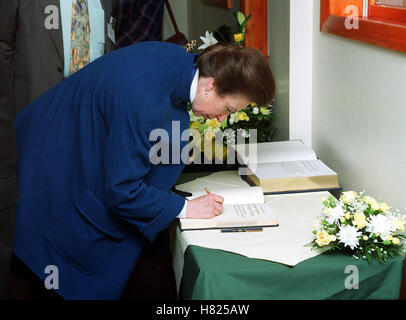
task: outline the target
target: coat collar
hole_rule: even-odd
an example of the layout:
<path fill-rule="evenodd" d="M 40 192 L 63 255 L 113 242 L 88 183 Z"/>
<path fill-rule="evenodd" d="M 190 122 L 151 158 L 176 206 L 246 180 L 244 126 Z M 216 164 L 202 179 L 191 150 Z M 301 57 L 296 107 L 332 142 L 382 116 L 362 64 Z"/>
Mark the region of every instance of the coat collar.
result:
<path fill-rule="evenodd" d="M 172 93 L 171 98 L 172 102 L 176 104 L 181 103 L 185 103 L 190 102 L 190 91 L 194 75 L 197 68 L 195 62 L 197 55 L 193 54 L 187 54 L 187 57 L 183 63 L 179 65 L 179 70 L 182 70 L 178 74 L 178 79 L 177 84 Z"/>

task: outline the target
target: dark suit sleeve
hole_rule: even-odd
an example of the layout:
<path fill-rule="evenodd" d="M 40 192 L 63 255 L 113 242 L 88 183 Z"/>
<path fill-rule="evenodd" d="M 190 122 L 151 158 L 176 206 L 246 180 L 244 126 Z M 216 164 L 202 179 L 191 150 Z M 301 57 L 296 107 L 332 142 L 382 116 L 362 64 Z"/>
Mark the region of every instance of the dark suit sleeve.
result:
<path fill-rule="evenodd" d="M 14 205 L 18 199 L 18 194 L 16 172 L 17 155 L 16 146 L 12 107 L 9 101 L 9 78 L 5 60 L 3 56 L 0 56 L 0 211 Z"/>
<path fill-rule="evenodd" d="M 0 0 L 0 54 L 4 57 L 8 67 L 10 73 L 12 69 L 12 61 L 14 52 L 16 35 L 17 29 L 17 19 L 18 9 L 20 5 L 20 0 L 8 1 L 10 0 Z"/>
<path fill-rule="evenodd" d="M 141 114 L 136 113 L 132 107 L 114 117 L 109 129 L 109 135 L 105 155 L 105 195 L 107 207 L 116 215 L 135 226 L 148 240 L 153 241 L 158 233 L 168 227 L 171 222 L 175 219 L 184 206 L 185 199 L 171 191 L 159 190 L 147 184 L 145 180 L 151 166 L 149 155 L 151 144 L 148 137 L 151 129 L 161 127 L 155 118 L 159 118 L 159 113 L 145 112 Z"/>

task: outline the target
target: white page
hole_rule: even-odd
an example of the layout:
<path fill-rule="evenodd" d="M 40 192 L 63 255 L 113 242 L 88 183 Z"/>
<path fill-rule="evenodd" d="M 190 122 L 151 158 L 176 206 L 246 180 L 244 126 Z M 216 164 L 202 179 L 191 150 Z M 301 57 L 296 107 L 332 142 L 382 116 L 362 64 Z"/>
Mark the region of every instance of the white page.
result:
<path fill-rule="evenodd" d="M 241 204 L 260 203 L 264 203 L 264 196 L 263 191 L 261 187 L 243 187 L 241 188 L 215 189 L 208 189 L 211 193 L 219 195 L 223 197 L 224 201 L 223 205 L 234 204 Z M 208 194 L 203 190 L 204 186 L 202 186 L 200 191 L 193 191 L 192 197 L 186 197 L 190 200 L 194 199 L 203 195 Z"/>
<path fill-rule="evenodd" d="M 176 185 L 176 189 L 189 192 L 197 191 L 201 192 L 204 187 L 208 187 L 209 190 L 234 188 L 249 187 L 248 183 L 242 179 L 237 170 L 230 170 L 226 171 L 219 171 L 203 177 L 195 179 L 191 181 Z"/>
<path fill-rule="evenodd" d="M 257 164 L 256 167 L 252 168 L 248 166 L 253 173 L 260 179 L 273 179 L 295 177 L 321 176 L 324 175 L 335 175 L 336 173 L 328 167 L 320 160 L 305 160 L 301 161 L 286 161 L 274 163 L 261 164 Z"/>
<path fill-rule="evenodd" d="M 247 204 L 225 205 L 222 213 L 214 218 L 208 219 L 181 219 L 182 227 L 186 227 L 189 225 L 196 225 L 197 222 L 203 224 L 207 227 L 218 227 L 220 223 L 222 227 L 232 226 L 236 227 L 241 226 L 245 226 L 250 223 L 254 223 L 266 220 L 277 221 L 274 215 L 272 212 L 271 208 L 264 203 L 250 203 L 252 204 Z"/>
<path fill-rule="evenodd" d="M 270 142 L 254 144 L 248 147 L 248 144 L 232 146 L 236 149 L 240 163 L 248 164 L 249 163 L 263 163 L 298 160 L 305 160 L 318 159 L 314 151 L 299 140 L 292 140 L 288 141 Z M 248 150 L 255 150 L 256 147 L 256 154 L 251 155 Z"/>

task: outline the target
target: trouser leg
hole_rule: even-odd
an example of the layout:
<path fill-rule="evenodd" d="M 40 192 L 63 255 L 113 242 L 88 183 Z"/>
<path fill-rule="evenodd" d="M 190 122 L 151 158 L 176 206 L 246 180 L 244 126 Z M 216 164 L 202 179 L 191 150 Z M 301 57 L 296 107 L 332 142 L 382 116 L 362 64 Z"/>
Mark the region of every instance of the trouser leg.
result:
<path fill-rule="evenodd" d="M 13 242 L 14 226 L 14 218 L 15 206 L 0 211 L 0 299 L 4 299 L 7 287 L 7 283 L 12 255 Z"/>

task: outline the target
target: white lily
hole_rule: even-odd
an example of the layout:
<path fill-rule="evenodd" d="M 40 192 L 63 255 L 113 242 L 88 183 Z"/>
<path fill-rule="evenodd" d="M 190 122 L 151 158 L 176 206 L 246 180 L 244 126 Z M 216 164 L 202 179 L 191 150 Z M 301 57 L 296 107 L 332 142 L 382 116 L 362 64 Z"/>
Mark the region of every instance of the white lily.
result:
<path fill-rule="evenodd" d="M 202 37 L 199 38 L 203 41 L 203 44 L 197 49 L 205 49 L 210 46 L 216 44 L 218 41 L 214 38 L 213 34 L 206 31 L 205 37 L 200 36 Z"/>

